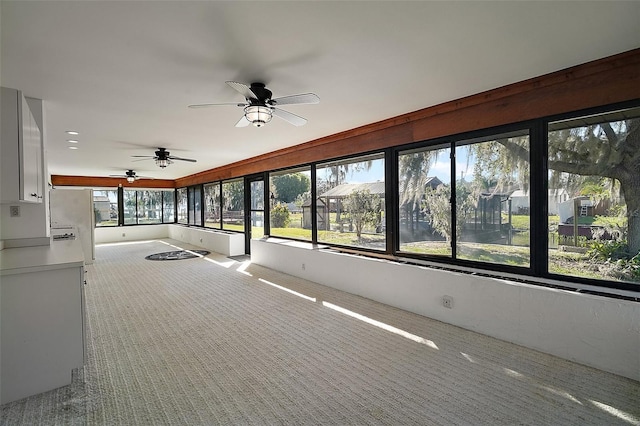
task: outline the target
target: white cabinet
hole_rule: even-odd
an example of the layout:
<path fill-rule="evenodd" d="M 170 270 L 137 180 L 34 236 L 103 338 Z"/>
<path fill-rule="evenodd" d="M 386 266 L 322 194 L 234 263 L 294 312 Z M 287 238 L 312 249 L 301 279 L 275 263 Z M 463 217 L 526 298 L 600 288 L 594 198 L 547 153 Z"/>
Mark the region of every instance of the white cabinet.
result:
<path fill-rule="evenodd" d="M 1 163 L 2 183 L 0 197 L 2 202 L 15 202 L 20 201 L 38 203 L 42 202 L 44 190 L 44 180 L 43 155 L 41 131 L 27 102 L 21 91 L 13 89 L 2 87 L 0 96 L 1 104 Z"/>
<path fill-rule="evenodd" d="M 72 379 L 72 370 L 83 366 L 85 358 L 84 270 L 82 248 L 78 240 L 51 242 L 51 246 L 45 246 L 3 249 L 0 253 L 0 405 L 5 403 L 70 384 Z"/>

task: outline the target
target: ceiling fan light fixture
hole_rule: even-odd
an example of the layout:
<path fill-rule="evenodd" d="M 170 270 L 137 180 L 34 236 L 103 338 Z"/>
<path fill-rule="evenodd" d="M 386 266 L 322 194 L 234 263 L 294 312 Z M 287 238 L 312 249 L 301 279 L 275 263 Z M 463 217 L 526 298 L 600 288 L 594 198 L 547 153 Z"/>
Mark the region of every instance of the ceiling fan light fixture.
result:
<path fill-rule="evenodd" d="M 249 105 L 244 108 L 245 118 L 252 124 L 257 127 L 261 127 L 265 124 L 271 121 L 272 117 L 272 111 L 269 107 L 257 105 Z"/>
<path fill-rule="evenodd" d="M 165 168 L 167 167 L 169 163 L 168 159 L 161 158 L 157 158 L 159 159 L 156 159 L 156 164 L 161 168 Z"/>
<path fill-rule="evenodd" d="M 135 180 L 135 177 L 131 176 L 128 176 L 126 179 L 128 183 L 132 183 L 135 182 L 136 178 Z"/>

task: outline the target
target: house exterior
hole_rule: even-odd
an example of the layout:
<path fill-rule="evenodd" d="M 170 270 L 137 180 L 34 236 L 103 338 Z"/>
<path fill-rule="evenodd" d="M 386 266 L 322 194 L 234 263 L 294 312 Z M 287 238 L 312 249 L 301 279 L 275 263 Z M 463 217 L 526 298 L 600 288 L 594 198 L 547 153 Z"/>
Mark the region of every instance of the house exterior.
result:
<path fill-rule="evenodd" d="M 511 214 L 528 214 L 531 207 L 530 203 L 529 192 L 525 190 L 519 189 L 513 192 L 509 197 L 511 201 Z M 566 189 L 562 188 L 557 189 L 548 189 L 548 215 L 558 215 L 559 211 L 559 204 L 569 200 L 569 194 Z"/>

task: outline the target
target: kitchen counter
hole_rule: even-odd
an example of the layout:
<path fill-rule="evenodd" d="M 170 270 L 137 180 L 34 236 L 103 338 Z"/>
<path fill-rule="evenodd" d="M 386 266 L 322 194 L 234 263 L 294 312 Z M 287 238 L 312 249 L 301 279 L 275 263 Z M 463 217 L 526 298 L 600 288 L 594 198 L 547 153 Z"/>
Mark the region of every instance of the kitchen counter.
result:
<path fill-rule="evenodd" d="M 0 251 L 0 276 L 10 275 L 23 273 L 43 271 L 66 268 L 84 265 L 84 256 L 81 241 L 77 240 L 71 240 L 51 241 L 51 245 L 13 248 L 6 248 Z"/>

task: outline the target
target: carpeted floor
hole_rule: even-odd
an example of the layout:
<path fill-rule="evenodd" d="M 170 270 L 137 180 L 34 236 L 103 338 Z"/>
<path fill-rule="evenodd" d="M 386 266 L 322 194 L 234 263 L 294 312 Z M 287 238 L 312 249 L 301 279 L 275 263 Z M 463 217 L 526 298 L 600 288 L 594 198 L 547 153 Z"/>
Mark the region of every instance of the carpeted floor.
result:
<path fill-rule="evenodd" d="M 75 374 L 72 385 L 2 406 L 2 425 L 252 425 L 619 425 L 640 424 L 640 383 L 468 331 L 244 262 L 239 262 L 214 253 L 203 258 L 166 262 L 144 261 L 148 254 L 194 247 L 168 240 L 133 244 L 97 246 L 95 264 L 87 266 L 88 364 Z"/>

